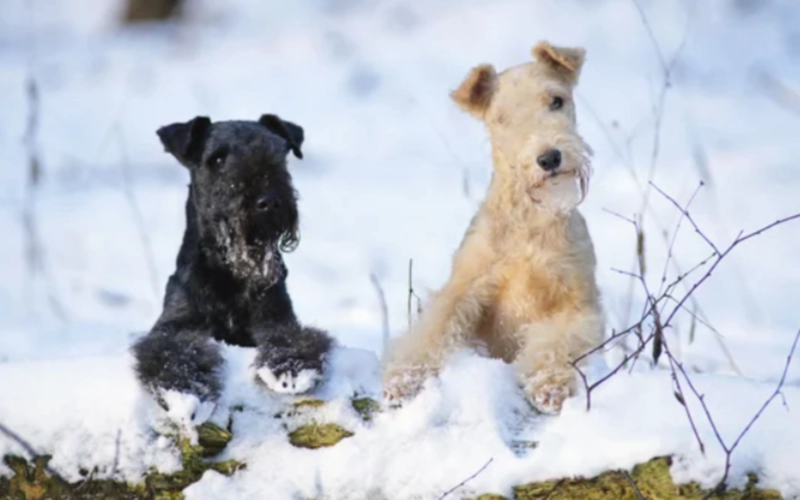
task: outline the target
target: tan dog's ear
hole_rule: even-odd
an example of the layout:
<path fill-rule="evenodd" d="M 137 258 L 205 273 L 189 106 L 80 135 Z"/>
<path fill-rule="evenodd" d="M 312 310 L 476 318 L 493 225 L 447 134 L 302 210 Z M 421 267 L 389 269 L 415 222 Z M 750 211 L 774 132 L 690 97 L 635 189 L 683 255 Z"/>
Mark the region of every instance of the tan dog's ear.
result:
<path fill-rule="evenodd" d="M 481 119 L 489 105 L 496 89 L 497 79 L 497 75 L 493 66 L 489 64 L 483 64 L 472 69 L 460 86 L 450 94 L 452 99 L 464 110 Z"/>
<path fill-rule="evenodd" d="M 540 62 L 547 65 L 567 79 L 573 85 L 577 82 L 585 57 L 585 50 L 582 48 L 570 48 L 553 46 L 545 41 L 540 41 L 532 50 L 533 56 Z"/>

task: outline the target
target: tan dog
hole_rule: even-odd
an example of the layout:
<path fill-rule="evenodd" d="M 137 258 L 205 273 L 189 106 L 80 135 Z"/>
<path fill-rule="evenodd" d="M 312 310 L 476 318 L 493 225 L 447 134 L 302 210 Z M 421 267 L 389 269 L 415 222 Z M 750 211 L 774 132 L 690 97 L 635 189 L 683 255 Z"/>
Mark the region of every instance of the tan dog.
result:
<path fill-rule="evenodd" d="M 490 354 L 515 365 L 521 383 L 531 403 L 543 412 L 558 413 L 564 400 L 575 392 L 576 374 L 570 362 L 599 343 L 604 335 L 604 319 L 595 278 L 595 255 L 585 221 L 576 208 L 586 195 L 591 171 L 588 158 L 592 151 L 577 133 L 573 93 L 584 58 L 584 49 L 555 47 L 541 41 L 533 50 L 536 61 L 513 67 L 499 74 L 488 64 L 475 67 L 452 96 L 458 106 L 485 122 L 492 142 L 493 177 L 485 199 L 454 257 L 452 273 L 446 285 L 430 301 L 414 329 L 396 340 L 389 350 L 384 376 L 384 394 L 391 402 L 414 395 L 426 377 L 436 373 L 448 353 L 460 347 L 485 347 Z"/>

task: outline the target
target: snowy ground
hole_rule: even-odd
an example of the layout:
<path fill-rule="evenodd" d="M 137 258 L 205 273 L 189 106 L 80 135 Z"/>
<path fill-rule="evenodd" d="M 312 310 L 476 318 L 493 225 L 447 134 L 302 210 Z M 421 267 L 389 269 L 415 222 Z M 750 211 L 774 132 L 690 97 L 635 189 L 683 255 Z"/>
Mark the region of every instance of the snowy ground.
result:
<path fill-rule="evenodd" d="M 288 258 L 290 290 L 302 320 L 330 329 L 344 346 L 322 395 L 333 401 L 320 417 L 355 429 L 356 435 L 325 451 L 293 449 L 273 420 L 259 418 L 284 404 L 249 383 L 248 351 L 229 350 L 230 401 L 247 401 L 249 409 L 235 421 L 235 438 L 225 453 L 248 463 L 248 470 L 228 479 L 211 472 L 186 492 L 189 498 L 247 497 L 269 490 L 273 498 L 314 497 L 347 498 L 381 490 L 396 498 L 434 498 L 494 459 L 467 489 L 508 494 L 511 485 L 548 477 L 594 473 L 669 453 L 680 457 L 673 471 L 680 480 L 699 479 L 710 485 L 721 476 L 724 457 L 706 425 L 700 425 L 708 455 L 701 456 L 665 371 L 639 367 L 612 380 L 594 395 L 593 411 L 585 413 L 581 399 L 571 400 L 558 419 L 531 416 L 503 363 L 463 354 L 410 405 L 363 425 L 344 404 L 353 391 L 377 393 L 377 357 L 381 347 L 381 312 L 369 275 L 376 274 L 386 294 L 391 332 L 399 333 L 406 325 L 408 259 L 414 258 L 414 288 L 423 295 L 446 279 L 450 257 L 482 195 L 490 175 L 488 145 L 483 129 L 446 97 L 474 64 L 487 61 L 501 68 L 524 61 L 537 39 L 587 47 L 588 58 L 579 88 L 578 110 L 582 133 L 595 150 L 595 179 L 584 207 L 599 258 L 599 276 L 611 327 L 627 327 L 641 297 L 630 299 L 631 281 L 610 268 L 632 269 L 636 241 L 630 227 L 603 209 L 630 215 L 641 210 L 642 189 L 652 166 L 655 183 L 684 202 L 702 179 L 707 183 L 692 206 L 696 221 L 722 246 L 738 234 L 800 210 L 799 112 L 763 90 L 764 74 L 800 93 L 800 10 L 792 0 L 760 2 L 640 1 L 658 46 L 656 50 L 634 1 L 468 0 L 459 3 L 333 0 L 312 3 L 272 1 L 193 2 L 198 8 L 185 25 L 119 30 L 113 23 L 120 5 L 89 0 L 5 0 L 0 13 L 0 263 L 0 420 L 42 450 L 56 454 L 52 466 L 72 478 L 80 465 L 117 463 L 119 475 L 134 478 L 153 463 L 164 469 L 177 466 L 176 456 L 150 432 L 155 412 L 130 375 L 127 346 L 154 322 L 182 233 L 186 173 L 162 151 L 153 131 L 159 126 L 205 113 L 215 119 L 254 118 L 272 111 L 305 127 L 305 160 L 291 164 L 301 199 L 303 241 Z M 670 335 L 703 391 L 730 441 L 773 389 L 799 321 L 800 224 L 775 229 L 735 250 L 697 295 L 702 313 L 721 334 L 735 364 L 723 354 L 718 337 L 700 325 L 690 343 L 686 317 Z M 759 471 L 764 485 L 800 496 L 799 362 L 790 369 L 783 405 L 776 401 L 734 455 L 733 478 L 742 482 L 745 470 Z M 44 173 L 32 205 L 45 269 L 32 275 L 26 262 L 24 225 L 28 148 L 23 140 L 30 106 L 25 84 L 33 76 L 41 95 L 35 144 Z M 644 220 L 651 280 L 657 281 L 666 251 L 660 232 L 673 229 L 679 214 L 654 192 Z M 701 239 L 686 229 L 676 242 L 678 263 L 686 270 L 709 254 Z M 662 58 L 674 68 L 661 113 L 655 113 L 663 81 Z M 536 449 L 515 453 L 517 441 L 538 441 Z M 0 436 L 0 454 L 19 448 Z"/>

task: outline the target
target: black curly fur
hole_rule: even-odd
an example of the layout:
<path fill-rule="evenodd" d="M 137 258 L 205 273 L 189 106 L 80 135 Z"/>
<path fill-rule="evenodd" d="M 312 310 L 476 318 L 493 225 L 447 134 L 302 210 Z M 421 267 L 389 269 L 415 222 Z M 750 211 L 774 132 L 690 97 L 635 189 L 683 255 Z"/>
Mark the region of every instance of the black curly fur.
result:
<path fill-rule="evenodd" d="M 294 375 L 305 369 L 311 369 L 322 372 L 326 361 L 326 356 L 332 345 L 332 340 L 324 331 L 311 327 L 306 327 L 291 323 L 285 323 L 253 332 L 258 345 L 258 354 L 256 360 L 256 366 L 268 366 L 276 376 L 288 372 Z M 320 357 L 319 353 L 324 353 Z"/>
<path fill-rule="evenodd" d="M 174 390 L 194 394 L 203 400 L 216 400 L 222 389 L 220 374 L 223 361 L 217 341 L 239 346 L 258 347 L 257 366 L 266 364 L 275 375 L 307 369 L 322 371 L 333 341 L 324 331 L 299 325 L 285 283 L 287 272 L 280 252 L 293 249 L 299 240 L 296 195 L 285 162 L 289 150 L 299 156 L 303 135 L 300 127 L 267 114 L 259 122 L 236 121 L 211 123 L 208 118 L 198 117 L 186 123 L 177 123 L 159 129 L 158 134 L 167 151 L 189 168 L 191 179 L 186 207 L 186 229 L 177 260 L 177 270 L 168 280 L 162 314 L 149 334 L 137 341 L 132 348 L 137 376 L 143 386 L 159 397 L 159 390 Z"/>
<path fill-rule="evenodd" d="M 209 336 L 205 332 L 190 330 L 175 330 L 166 324 L 154 330 L 134 345 L 133 351 L 137 361 L 137 373 L 140 379 L 152 393 L 157 393 L 159 388 L 169 389 L 194 394 L 204 400 L 217 398 L 221 391 L 221 384 L 219 380 L 220 370 L 223 361 L 218 344 L 209 341 Z"/>

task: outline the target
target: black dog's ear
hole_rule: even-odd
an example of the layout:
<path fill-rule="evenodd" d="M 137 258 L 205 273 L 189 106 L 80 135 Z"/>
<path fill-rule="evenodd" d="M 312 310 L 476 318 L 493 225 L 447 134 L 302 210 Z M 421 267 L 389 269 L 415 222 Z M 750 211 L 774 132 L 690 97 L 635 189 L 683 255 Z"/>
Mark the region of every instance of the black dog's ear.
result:
<path fill-rule="evenodd" d="M 291 122 L 283 120 L 276 115 L 270 114 L 263 114 L 259 120 L 259 123 L 275 134 L 285 139 L 290 149 L 296 157 L 302 159 L 303 155 L 300 147 L 304 139 L 304 131 L 301 127 Z"/>
<path fill-rule="evenodd" d="M 176 123 L 165 126 L 158 129 L 157 133 L 166 151 L 170 153 L 183 164 L 187 167 L 198 160 L 211 123 L 210 118 L 199 116 L 185 123 Z"/>

